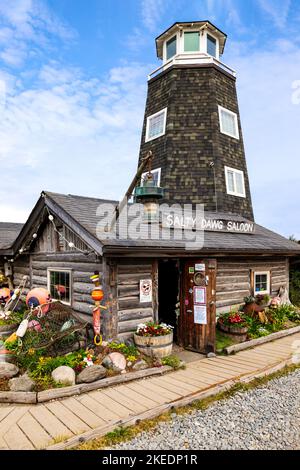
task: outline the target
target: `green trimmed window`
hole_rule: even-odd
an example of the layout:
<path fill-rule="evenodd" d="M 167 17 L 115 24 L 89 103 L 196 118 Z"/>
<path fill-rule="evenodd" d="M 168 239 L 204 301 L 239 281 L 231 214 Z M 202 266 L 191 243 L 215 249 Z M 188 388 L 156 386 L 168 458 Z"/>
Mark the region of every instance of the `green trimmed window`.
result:
<path fill-rule="evenodd" d="M 199 32 L 185 32 L 184 35 L 184 51 L 187 52 L 198 52 L 199 50 Z"/>

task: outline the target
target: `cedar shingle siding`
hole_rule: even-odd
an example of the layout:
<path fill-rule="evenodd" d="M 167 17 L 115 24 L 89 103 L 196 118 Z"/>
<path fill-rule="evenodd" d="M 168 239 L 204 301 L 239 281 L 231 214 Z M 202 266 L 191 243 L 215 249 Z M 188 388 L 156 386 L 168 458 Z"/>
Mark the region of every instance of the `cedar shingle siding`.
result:
<path fill-rule="evenodd" d="M 189 66 L 183 67 L 176 66 L 170 68 L 153 79 L 149 81 L 148 94 L 142 136 L 140 158 L 145 156 L 148 150 L 152 150 L 154 154 L 153 168 L 162 167 L 161 184 L 166 190 L 166 202 L 191 203 L 205 203 L 205 210 L 215 210 L 216 206 L 213 171 L 208 164 L 213 161 L 215 165 L 218 206 L 218 211 L 235 213 L 253 221 L 253 214 L 241 127 L 239 122 L 240 141 L 221 133 L 219 124 L 218 105 L 225 107 L 239 115 L 235 79 L 214 66 L 198 67 Z M 246 193 L 246 199 L 226 194 L 224 165 L 244 171 Z M 167 106 L 167 122 L 165 135 L 145 144 L 146 118 Z"/>

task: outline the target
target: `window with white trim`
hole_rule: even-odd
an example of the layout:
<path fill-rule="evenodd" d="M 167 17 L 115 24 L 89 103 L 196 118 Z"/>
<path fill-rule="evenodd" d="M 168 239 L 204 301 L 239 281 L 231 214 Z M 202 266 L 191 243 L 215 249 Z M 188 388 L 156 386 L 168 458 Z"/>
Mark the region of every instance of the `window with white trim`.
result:
<path fill-rule="evenodd" d="M 166 122 L 167 112 L 167 108 L 164 108 L 164 109 L 152 115 L 147 118 L 146 131 L 146 136 L 145 141 L 147 142 L 157 138 L 165 134 Z"/>
<path fill-rule="evenodd" d="M 155 185 L 159 187 L 160 186 L 161 176 L 161 168 L 156 168 L 158 169 L 151 170 L 151 173 L 153 177 L 153 182 L 154 180 Z M 141 184 L 143 187 L 145 176 L 146 176 L 148 172 L 144 172 L 146 173 L 142 173 L 141 178 Z"/>
<path fill-rule="evenodd" d="M 198 52 L 200 47 L 200 40 L 199 31 L 194 31 L 192 32 L 184 32 L 184 52 Z"/>
<path fill-rule="evenodd" d="M 217 43 L 216 39 L 208 34 L 207 35 L 207 53 L 212 56 L 216 58 L 217 54 Z"/>
<path fill-rule="evenodd" d="M 71 282 L 72 274 L 71 270 L 61 270 L 54 268 L 48 268 L 47 273 L 48 289 L 50 293 L 52 299 L 61 301 L 66 304 L 71 305 Z"/>
<path fill-rule="evenodd" d="M 171 59 L 175 54 L 176 56 L 177 48 L 177 36 L 173 36 L 166 44 L 166 58 L 167 60 Z"/>
<path fill-rule="evenodd" d="M 227 194 L 242 197 L 246 197 L 245 188 L 244 175 L 243 171 L 235 169 L 225 166 L 225 175 Z"/>
<path fill-rule="evenodd" d="M 237 114 L 221 106 L 218 106 L 219 113 L 220 127 L 220 131 L 224 134 L 239 140 L 239 134 L 238 121 Z"/>
<path fill-rule="evenodd" d="M 255 295 L 260 294 L 270 294 L 270 274 L 269 270 L 264 272 L 254 272 L 254 291 Z"/>

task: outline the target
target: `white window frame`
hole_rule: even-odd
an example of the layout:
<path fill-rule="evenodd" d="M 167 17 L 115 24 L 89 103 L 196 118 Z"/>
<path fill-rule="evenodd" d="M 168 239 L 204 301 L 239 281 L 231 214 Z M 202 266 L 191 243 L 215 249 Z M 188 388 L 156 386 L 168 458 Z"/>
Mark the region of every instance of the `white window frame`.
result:
<path fill-rule="evenodd" d="M 160 137 L 164 135 L 165 133 L 166 128 L 167 112 L 167 107 L 147 117 L 146 130 L 145 142 L 148 142 Z M 163 130 L 161 133 L 152 137 L 149 137 L 150 121 L 153 118 L 162 113 L 164 113 Z"/>
<path fill-rule="evenodd" d="M 254 271 L 254 285 L 253 287 L 254 291 L 254 295 L 264 295 L 269 294 L 270 296 L 271 275 L 270 271 Z M 266 275 L 267 277 L 267 290 L 257 292 L 256 289 L 256 276 L 259 275 Z"/>
<path fill-rule="evenodd" d="M 226 135 L 238 140 L 240 139 L 239 132 L 238 119 L 237 114 L 219 105 L 218 108 L 219 116 L 220 128 L 220 132 Z M 235 126 L 236 134 L 232 134 L 225 131 L 223 127 L 222 112 L 225 112 L 234 117 Z"/>
<path fill-rule="evenodd" d="M 158 173 L 158 178 L 157 182 L 158 180 L 157 186 L 160 187 L 161 177 L 161 168 L 158 168 L 151 170 L 152 175 L 154 173 Z M 143 174 L 142 172 L 141 179 L 141 186 L 145 185 L 144 184 L 144 178 L 147 174 L 149 172 L 144 172 Z"/>
<path fill-rule="evenodd" d="M 241 197 L 245 198 L 246 196 L 245 185 L 244 172 L 241 170 L 240 170 L 226 166 L 224 167 L 225 173 L 226 186 L 227 194 L 239 197 Z M 239 193 L 236 191 L 232 191 L 229 189 L 228 172 L 229 171 L 230 171 L 234 173 L 234 178 L 235 186 L 236 188 L 235 175 L 236 174 L 240 174 L 242 177 L 243 189 L 243 193 Z"/>
<path fill-rule="evenodd" d="M 180 53 L 192 55 L 194 54 L 198 54 L 201 50 L 201 43 L 202 39 L 201 32 L 198 27 L 198 29 L 187 29 L 183 30 L 182 35 L 182 39 L 180 43 Z M 196 51 L 185 51 L 184 46 L 184 37 L 185 33 L 196 33 L 196 31 L 199 35 L 199 49 Z"/>
<path fill-rule="evenodd" d="M 53 272 L 65 272 L 69 273 L 70 285 L 69 291 L 70 295 L 70 300 L 69 302 L 63 301 L 60 302 L 63 303 L 63 304 L 71 306 L 72 304 L 72 299 L 73 295 L 72 288 L 72 270 L 66 268 L 66 269 L 51 267 L 52 268 L 47 268 L 47 288 L 49 292 L 51 292 L 50 279 L 50 273 Z M 53 300 L 57 300 L 59 299 L 55 299 Z"/>

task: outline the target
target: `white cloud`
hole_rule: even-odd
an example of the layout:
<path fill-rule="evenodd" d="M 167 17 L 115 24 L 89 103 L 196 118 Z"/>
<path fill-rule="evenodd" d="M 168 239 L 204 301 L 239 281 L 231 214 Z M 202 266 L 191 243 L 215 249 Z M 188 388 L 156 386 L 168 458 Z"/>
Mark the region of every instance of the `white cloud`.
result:
<path fill-rule="evenodd" d="M 48 189 L 59 192 L 80 194 L 111 198 L 121 197 L 137 164 L 140 136 L 144 107 L 146 78 L 148 67 L 136 63 L 113 68 L 106 78 L 88 77 L 71 68 L 60 68 L 59 64 L 53 62 L 44 67 L 39 74 L 38 86 L 23 90 L 15 88 L 7 97 L 0 124 L 0 161 L 2 172 L 6 176 L 0 187 L 0 221 L 10 214 L 10 220 L 16 220 L 28 207 L 32 207 L 41 190 Z M 5 206 L 9 207 L 9 211 L 2 211 Z"/>
<path fill-rule="evenodd" d="M 159 21 L 161 21 L 163 13 L 168 6 L 170 0 L 142 0 L 142 16 L 143 22 L 146 27 L 150 32 L 154 32 Z"/>
<path fill-rule="evenodd" d="M 5 64 L 12 67 L 20 67 L 25 61 L 27 57 L 38 51 L 41 52 L 43 48 L 50 48 L 49 34 L 57 39 L 64 40 L 69 40 L 75 37 L 75 32 L 61 22 L 47 6 L 43 0 L 13 0 L 15 1 L 0 0 L 0 57 Z"/>
<path fill-rule="evenodd" d="M 299 139 L 300 105 L 292 104 L 292 85 L 296 79 L 300 79 L 299 69 L 300 57 L 300 49 L 284 41 L 284 55 L 281 47 L 273 47 L 269 52 L 254 48 L 240 54 L 237 48 L 231 48 L 231 52 L 226 61 L 238 71 L 238 88 L 247 159 L 255 211 L 258 221 L 286 235 L 294 233 L 300 237 L 300 211 L 297 192 L 300 168 L 299 159 Z"/>
<path fill-rule="evenodd" d="M 271 18 L 273 22 L 279 29 L 283 29 L 286 25 L 287 21 L 290 11 L 291 4 L 291 0 L 258 0 L 258 4 L 267 15 Z"/>

